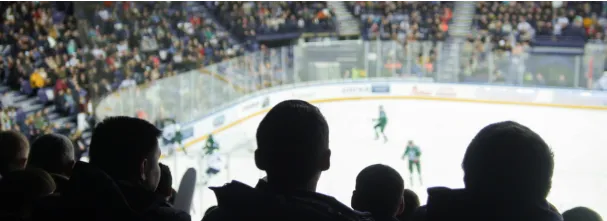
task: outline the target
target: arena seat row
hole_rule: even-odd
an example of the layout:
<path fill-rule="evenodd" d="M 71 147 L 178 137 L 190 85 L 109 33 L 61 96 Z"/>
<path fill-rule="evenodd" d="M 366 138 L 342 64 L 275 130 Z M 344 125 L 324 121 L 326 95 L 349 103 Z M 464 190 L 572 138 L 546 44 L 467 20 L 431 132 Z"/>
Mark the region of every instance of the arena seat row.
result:
<path fill-rule="evenodd" d="M 94 103 L 105 96 L 120 89 L 153 82 L 158 79 L 241 55 L 245 50 L 230 40 L 227 32 L 218 30 L 215 23 L 201 16 L 202 7 L 187 7 L 182 3 L 142 2 L 90 3 L 96 6 L 94 12 L 86 17 L 85 22 L 77 22 L 72 11 L 60 10 L 64 8 L 62 3 L 14 3 L 2 5 L 3 18 L 2 47 L 3 62 L 2 87 L 2 130 L 12 129 L 21 131 L 30 138 L 49 132 L 65 131 L 85 148 L 90 134 L 86 129 L 94 123 Z"/>

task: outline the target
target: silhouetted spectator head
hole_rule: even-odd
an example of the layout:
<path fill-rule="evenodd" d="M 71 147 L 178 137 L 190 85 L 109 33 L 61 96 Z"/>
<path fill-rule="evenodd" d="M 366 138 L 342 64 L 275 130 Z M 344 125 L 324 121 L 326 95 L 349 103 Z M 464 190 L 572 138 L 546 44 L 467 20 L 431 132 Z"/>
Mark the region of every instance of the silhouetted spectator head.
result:
<path fill-rule="evenodd" d="M 592 210 L 588 208 L 584 207 L 577 207 L 566 211 L 562 214 L 563 218 L 564 221 L 602 221 L 602 218 L 599 214 Z"/>
<path fill-rule="evenodd" d="M 96 166 L 105 172 L 111 177 L 116 180 L 122 180 L 140 184 L 150 191 L 155 191 L 159 181 L 160 177 L 159 159 L 161 152 L 158 145 L 158 138 L 162 132 L 152 124 L 142 119 L 121 116 L 106 118 L 95 126 L 91 140 L 89 152 L 89 160 L 91 164 Z"/>
<path fill-rule="evenodd" d="M 219 208 L 217 207 L 219 206 L 215 205 L 210 207 L 205 211 L 205 215 L 204 213 L 205 216 L 210 213 L 215 209 Z"/>
<path fill-rule="evenodd" d="M 173 194 L 172 183 L 172 175 L 170 170 L 169 167 L 164 164 L 160 163 L 159 165 L 161 174 L 158 186 L 157 185 L 156 193 L 160 195 L 166 199 L 168 202 L 170 198 L 171 198 Z"/>
<path fill-rule="evenodd" d="M 53 193 L 56 187 L 52 178 L 48 173 L 41 169 L 35 168 L 30 168 L 22 170 L 16 170 L 5 174 L 0 181 L 0 207 L 0 211 L 11 213 L 18 217 L 26 218 L 29 217 L 34 202 L 38 199 Z"/>
<path fill-rule="evenodd" d="M 544 200 L 551 189 L 551 182 L 554 166 L 553 152 L 539 135 L 527 127 L 513 121 L 507 121 L 488 125 L 479 132 L 470 143 L 465 154 L 462 166 L 465 173 L 464 181 L 467 189 L 480 196 L 497 197 L 503 199 Z"/>
<path fill-rule="evenodd" d="M 27 138 L 23 135 L 17 132 L 13 131 L 0 131 L 0 177 L 11 171 L 25 168 L 28 159 L 29 149 L 29 144 Z"/>
<path fill-rule="evenodd" d="M 327 122 L 318 108 L 305 101 L 297 100 L 288 100 L 280 103 L 272 108 L 259 124 L 256 137 L 258 147 L 255 153 L 255 162 L 259 169 L 266 171 L 269 185 L 281 188 L 305 188 L 309 190 L 315 190 L 321 172 L 329 169 L 331 152 L 328 145 L 329 139 L 329 130 Z"/>
<path fill-rule="evenodd" d="M 351 201 L 351 205 L 353 209 L 366 212 L 370 212 L 375 217 L 394 217 L 402 213 L 405 206 L 403 197 L 404 185 L 404 181 L 399 173 L 391 167 L 380 164 L 376 164 L 364 168 L 358 175 L 356 179 L 356 186 Z"/>
<path fill-rule="evenodd" d="M 49 173 L 64 175 L 69 177 L 75 162 L 74 149 L 73 145 L 70 139 L 60 134 L 47 134 L 39 137 L 32 143 L 28 163 L 28 167 L 40 168 Z"/>
<path fill-rule="evenodd" d="M 401 221 L 411 221 L 415 212 L 420 205 L 420 201 L 419 198 L 416 193 L 411 190 L 407 189 L 405 189 L 403 193 L 404 203 L 405 207 L 403 211 L 400 215 L 397 216 L 397 219 Z"/>

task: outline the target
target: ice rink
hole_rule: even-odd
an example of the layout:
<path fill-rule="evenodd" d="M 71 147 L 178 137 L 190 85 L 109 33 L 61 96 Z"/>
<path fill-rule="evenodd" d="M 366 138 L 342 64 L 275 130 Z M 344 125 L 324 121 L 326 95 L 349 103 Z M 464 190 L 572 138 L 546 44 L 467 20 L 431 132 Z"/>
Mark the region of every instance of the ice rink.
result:
<path fill-rule="evenodd" d="M 357 173 L 366 166 L 377 163 L 387 164 L 398 170 L 405 180 L 406 187 L 415 191 L 424 204 L 427 197 L 426 188 L 432 186 L 463 187 L 463 174 L 461 167 L 464 152 L 469 142 L 480 129 L 488 124 L 499 121 L 512 120 L 524 124 L 539 133 L 553 149 L 556 163 L 552 190 L 548 199 L 562 212 L 575 206 L 588 206 L 603 215 L 607 215 L 607 199 L 601 196 L 607 195 L 607 164 L 601 161 L 607 159 L 607 112 L 594 110 L 570 109 L 526 106 L 415 100 L 360 100 L 317 104 L 329 122 L 330 130 L 330 147 L 332 151 L 331 168 L 322 175 L 318 188 L 319 192 L 330 194 L 348 206 Z M 227 169 L 209 181 L 210 186 L 220 186 L 233 179 L 253 186 L 264 174 L 256 168 L 251 151 L 255 146 L 255 132 L 257 125 L 263 116 L 257 116 L 241 124 L 217 134 L 217 140 L 223 148 L 236 147 L 235 151 L 226 154 L 225 160 Z M 200 142 L 195 146 L 188 149 L 188 156 L 178 152 L 178 157 L 164 158 L 163 162 L 172 167 L 175 187 L 178 187 L 180 177 L 187 167 L 194 167 L 203 172 L 207 168 L 197 152 L 204 143 Z M 401 159 L 407 140 L 414 140 L 422 150 L 422 163 L 423 185 L 416 179 L 410 182 L 406 161 Z M 208 188 L 198 185 L 194 203 L 193 220 L 198 220 L 208 207 L 216 204 L 215 196 Z M 377 118 L 379 105 L 383 105 L 388 117 L 388 123 L 386 131 L 389 141 L 375 140 L 372 119 Z"/>

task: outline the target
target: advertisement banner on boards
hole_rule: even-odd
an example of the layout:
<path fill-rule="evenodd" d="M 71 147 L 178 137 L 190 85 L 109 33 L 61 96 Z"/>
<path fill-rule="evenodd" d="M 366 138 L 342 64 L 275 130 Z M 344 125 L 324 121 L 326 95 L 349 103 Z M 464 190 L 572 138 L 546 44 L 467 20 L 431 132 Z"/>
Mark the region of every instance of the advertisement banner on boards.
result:
<path fill-rule="evenodd" d="M 309 100 L 315 98 L 316 94 L 316 92 L 312 90 L 301 90 L 299 91 L 295 91 L 291 92 L 291 98 L 296 99 L 305 100 Z"/>
<path fill-rule="evenodd" d="M 413 85 L 411 89 L 410 95 L 415 96 L 432 96 L 433 94 L 434 88 L 423 85 Z"/>
<path fill-rule="evenodd" d="M 181 130 L 182 137 L 182 140 L 185 140 L 194 136 L 194 128 L 192 127 L 188 127 Z"/>
<path fill-rule="evenodd" d="M 555 90 L 552 102 L 560 104 L 576 105 L 591 106 L 607 106 L 607 94 L 601 92 L 579 91 Z"/>
<path fill-rule="evenodd" d="M 351 86 L 346 86 L 342 87 L 342 91 L 341 89 L 342 94 L 347 95 L 358 95 L 369 94 L 372 92 L 372 88 L 371 85 L 355 85 Z"/>
<path fill-rule="evenodd" d="M 372 84 L 371 88 L 371 92 L 373 93 L 386 94 L 390 93 L 390 84 Z"/>
<path fill-rule="evenodd" d="M 452 98 L 457 97 L 457 93 L 455 88 L 454 87 L 445 85 L 446 86 L 439 86 L 435 93 L 435 96 L 440 97 L 448 97 Z"/>
<path fill-rule="evenodd" d="M 225 121 L 225 115 L 221 115 L 213 119 L 213 127 L 217 128 L 218 127 L 223 125 Z"/>
<path fill-rule="evenodd" d="M 476 89 L 474 95 L 476 99 L 485 100 L 508 101 L 534 103 L 538 95 L 538 90 L 531 88 L 504 87 L 480 86 Z"/>
<path fill-rule="evenodd" d="M 243 106 L 241 110 L 243 112 L 247 112 L 256 110 L 260 108 L 261 107 L 261 103 L 259 99 L 255 99 L 255 100 L 248 103 Z"/>

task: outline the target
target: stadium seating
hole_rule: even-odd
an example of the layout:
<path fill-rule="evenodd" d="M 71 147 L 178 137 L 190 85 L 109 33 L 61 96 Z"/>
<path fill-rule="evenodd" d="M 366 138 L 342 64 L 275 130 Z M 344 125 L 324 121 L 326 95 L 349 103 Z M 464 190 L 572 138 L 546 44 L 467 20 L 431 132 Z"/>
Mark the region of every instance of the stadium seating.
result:
<path fill-rule="evenodd" d="M 437 61 L 437 54 L 441 52 L 437 42 L 442 42 L 446 40 L 448 36 L 448 30 L 452 14 L 453 4 L 444 2 L 347 2 L 348 7 L 352 14 L 361 20 L 361 37 L 366 40 L 396 40 L 406 47 L 409 54 L 415 56 L 414 62 L 410 74 L 416 76 L 434 76 L 436 71 Z M 401 65 L 403 69 L 407 67 Z"/>
<path fill-rule="evenodd" d="M 302 32 L 328 32 L 335 31 L 336 26 L 332 11 L 328 6 L 326 2 L 288 2 L 211 2 L 206 4 L 214 13 L 220 22 L 238 38 L 243 41 L 266 41 L 270 40 L 293 39 L 299 37 Z"/>
<path fill-rule="evenodd" d="M 409 40 L 430 41 L 442 41 L 446 38 L 448 27 L 451 17 L 452 3 L 410 2 L 348 2 L 348 6 L 353 14 L 361 19 L 362 23 L 362 35 L 364 39 L 373 39 L 378 37 L 382 39 L 397 39 L 401 41 Z"/>
<path fill-rule="evenodd" d="M 577 42 L 584 42 L 590 39 L 600 39 L 604 38 L 604 32 L 607 21 L 602 15 L 602 2 L 561 2 L 557 3 L 547 2 L 476 2 L 476 26 L 481 36 L 489 36 L 495 48 L 503 47 L 501 41 L 509 41 L 511 37 L 517 42 L 523 42 L 534 43 L 542 45 L 550 44 L 552 46 L 562 46 L 566 47 Z M 555 38 L 548 38 L 545 36 L 555 36 Z"/>
<path fill-rule="evenodd" d="M 200 5 L 187 6 L 183 3 L 143 2 L 118 2 L 110 4 L 98 4 L 93 14 L 86 16 L 88 22 L 82 23 L 76 22 L 73 16 L 57 10 L 59 4 L 45 3 L 14 3 L 2 8 L 4 12 L 11 7 L 30 7 L 28 12 L 6 15 L 13 20 L 8 19 L 4 26 L 5 30 L 11 30 L 2 36 L 9 44 L 2 46 L 4 68 L 3 81 L 7 86 L 2 87 L 4 107 L 15 107 L 16 113 L 10 109 L 3 110 L 3 115 L 12 115 L 19 116 L 3 122 L 6 128 L 18 128 L 30 137 L 35 137 L 42 133 L 66 129 L 77 140 L 84 131 L 83 145 L 87 143 L 90 133 L 86 132 L 87 126 L 94 123 L 94 103 L 108 94 L 119 89 L 152 82 L 157 79 L 241 55 L 245 51 L 230 36 L 227 32 L 221 30 L 212 20 L 202 16 L 204 8 Z M 29 24 L 40 23 L 31 34 L 24 31 L 25 24 L 13 21 L 21 18 L 28 19 Z M 39 112 L 49 113 L 43 116 L 47 121 L 43 125 L 37 116 Z M 82 120 L 77 124 L 80 115 Z M 32 122 L 38 122 L 34 127 Z"/>
<path fill-rule="evenodd" d="M 188 108 L 207 113 L 248 93 L 296 82 L 297 75 L 293 47 L 271 48 L 261 42 L 297 39 L 305 33 L 334 33 L 338 26 L 335 10 L 326 2 L 96 2 L 84 4 L 88 8 L 74 13 L 75 2 L 9 2 L 0 4 L 0 187 L 0 220 L 168 220 L 189 221 L 189 211 L 179 211 L 174 200 L 185 199 L 172 190 L 169 167 L 159 164 L 160 148 L 157 142 L 163 131 L 149 122 L 162 121 L 157 114 L 152 117 L 143 111 L 170 106 L 167 116 Z M 331 165 L 345 162 L 330 162 L 329 125 L 319 109 L 304 100 L 280 102 L 264 116 L 255 135 L 257 148 L 254 159 L 256 166 L 267 173 L 254 188 L 236 181 L 213 189 L 221 201 L 204 214 L 204 221 L 225 220 L 266 220 L 279 217 L 283 220 L 337 220 L 362 221 L 385 220 L 470 220 L 599 221 L 601 216 L 588 208 L 578 207 L 561 214 L 546 199 L 552 185 L 554 158 L 549 146 L 540 136 L 525 126 L 511 121 L 492 124 L 481 130 L 471 142 L 461 165 L 457 163 L 449 166 L 464 168 L 466 189 L 429 188 L 427 205 L 419 207 L 420 201 L 412 190 L 403 190 L 405 182 L 399 173 L 385 165 L 373 165 L 357 177 L 351 206 L 344 205 L 332 197 L 315 192 L 317 178 Z M 459 69 L 449 83 L 472 82 L 526 86 L 581 87 L 579 81 L 588 80 L 588 90 L 597 71 L 593 63 L 605 63 L 605 50 L 596 50 L 593 46 L 603 46 L 607 24 L 607 4 L 600 2 L 477 2 L 469 36 L 452 36 L 449 31 L 455 21 L 455 2 L 344 2 L 360 25 L 360 36 L 367 48 L 368 58 L 377 70 L 375 77 L 409 77 L 439 79 L 439 67 Z M 201 76 L 193 70 L 205 67 L 210 74 L 189 83 L 189 89 L 204 85 L 205 80 L 218 77 L 230 84 L 213 84 L 195 92 L 178 94 L 193 102 L 182 106 L 179 99 L 163 102 L 138 94 L 144 86 L 154 86 L 161 79 L 169 85 L 182 85 L 184 73 Z M 135 93 L 128 104 L 142 108 L 123 117 L 109 118 L 97 124 L 95 104 L 105 97 L 129 89 Z M 334 54 L 326 53 L 318 59 L 329 77 L 319 80 L 349 80 L 368 76 L 362 71 L 341 73 L 340 65 L 360 58 L 345 57 L 345 62 L 324 63 Z M 96 157 L 96 163 L 77 162 L 88 149 L 93 135 Z M 420 150 L 411 142 L 410 166 L 416 162 L 421 184 Z M 218 113 L 211 128 L 225 130 L 226 117 Z M 269 98 L 265 97 L 247 106 L 268 108 Z M 435 92 L 414 86 L 410 94 L 431 95 Z M 598 89 L 607 90 L 606 72 L 599 81 Z M 353 88 L 383 93 L 388 87 Z M 171 95 L 176 88 L 165 87 L 154 92 Z M 555 55 L 537 48 L 573 51 Z M 554 94 L 538 92 L 537 99 L 546 99 Z M 221 94 L 225 97 L 209 97 L 206 92 Z M 330 51 L 339 47 L 324 47 Z"/>

